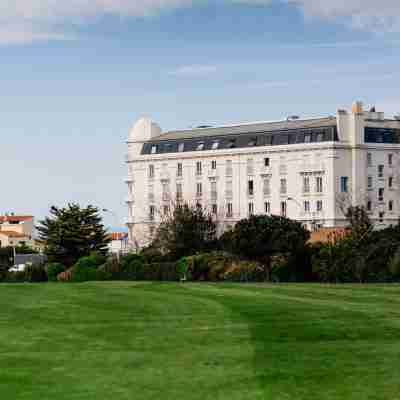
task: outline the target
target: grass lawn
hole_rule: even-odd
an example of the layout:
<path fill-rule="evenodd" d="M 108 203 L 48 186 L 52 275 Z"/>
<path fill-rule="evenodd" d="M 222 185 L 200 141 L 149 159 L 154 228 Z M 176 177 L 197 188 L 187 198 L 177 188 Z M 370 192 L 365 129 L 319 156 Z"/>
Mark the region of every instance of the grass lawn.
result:
<path fill-rule="evenodd" d="M 177 284 L 105 282 L 81 284 L 16 284 L 0 285 L 0 400 L 73 400 L 78 399 L 99 400 L 140 399 L 191 400 L 242 400 L 271 399 L 275 400 L 376 399 L 400 400 L 400 286 L 251 285 Z"/>

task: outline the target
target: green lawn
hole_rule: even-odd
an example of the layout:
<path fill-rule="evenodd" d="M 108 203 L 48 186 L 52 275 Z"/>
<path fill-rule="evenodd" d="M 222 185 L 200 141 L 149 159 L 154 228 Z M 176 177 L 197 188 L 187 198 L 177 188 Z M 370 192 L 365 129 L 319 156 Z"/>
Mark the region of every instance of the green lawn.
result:
<path fill-rule="evenodd" d="M 86 399 L 90 400 L 149 399 L 183 400 L 226 399 L 320 400 L 329 399 L 400 399 L 400 286 L 245 285 L 171 284 L 106 282 L 82 284 L 52 284 L 0 285 L 0 400 L 64 400 Z"/>

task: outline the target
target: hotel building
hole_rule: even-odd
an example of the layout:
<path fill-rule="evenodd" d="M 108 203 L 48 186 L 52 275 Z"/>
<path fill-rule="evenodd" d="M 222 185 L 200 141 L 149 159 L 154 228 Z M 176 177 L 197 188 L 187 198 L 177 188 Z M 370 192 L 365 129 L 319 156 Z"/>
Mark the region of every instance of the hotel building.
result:
<path fill-rule="evenodd" d="M 129 239 L 132 246 L 141 247 L 148 244 L 158 223 L 179 203 L 186 202 L 203 207 L 214 214 L 221 229 L 229 228 L 239 220 L 253 214 L 271 214 L 282 215 L 300 221 L 310 228 L 343 226 L 347 223 L 342 210 L 351 205 L 364 205 L 378 228 L 397 223 L 400 213 L 399 195 L 400 139 L 400 119 L 386 119 L 383 112 L 378 112 L 373 108 L 366 112 L 361 102 L 355 102 L 351 111 L 338 110 L 335 116 L 307 119 L 292 117 L 280 122 L 260 122 L 218 127 L 202 126 L 194 129 L 163 132 L 156 123 L 145 117 L 137 121 L 129 133 L 127 161 L 128 166 L 127 193 Z"/>

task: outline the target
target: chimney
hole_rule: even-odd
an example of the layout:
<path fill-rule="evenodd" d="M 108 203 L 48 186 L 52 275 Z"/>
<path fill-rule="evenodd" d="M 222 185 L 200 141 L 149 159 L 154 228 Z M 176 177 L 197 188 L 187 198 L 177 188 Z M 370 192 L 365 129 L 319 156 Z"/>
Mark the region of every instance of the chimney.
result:
<path fill-rule="evenodd" d="M 352 113 L 362 113 L 363 111 L 363 103 L 361 101 L 357 101 L 352 104 Z"/>

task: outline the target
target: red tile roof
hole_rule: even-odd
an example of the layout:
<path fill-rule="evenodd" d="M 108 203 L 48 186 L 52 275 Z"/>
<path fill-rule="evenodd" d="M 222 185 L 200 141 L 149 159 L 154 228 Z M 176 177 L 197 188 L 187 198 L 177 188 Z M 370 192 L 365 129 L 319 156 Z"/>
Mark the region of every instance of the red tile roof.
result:
<path fill-rule="evenodd" d="M 322 228 L 317 231 L 311 233 L 309 241 L 309 243 L 316 243 L 320 242 L 323 243 L 334 242 L 338 239 L 343 237 L 346 236 L 347 232 L 348 232 L 346 228 L 342 227 L 333 227 L 331 228 Z"/>
<path fill-rule="evenodd" d="M 109 234 L 109 238 L 112 240 L 122 240 L 128 237 L 128 234 L 124 232 L 112 232 Z"/>
<path fill-rule="evenodd" d="M 31 216 L 27 216 L 11 215 L 3 215 L 5 216 L 0 216 L 0 223 L 8 222 L 21 222 L 31 220 L 35 217 Z"/>
<path fill-rule="evenodd" d="M 4 230 L 0 230 L 0 235 L 2 235 L 14 238 L 27 238 L 28 236 L 24 234 L 22 234 L 18 232 Z"/>

